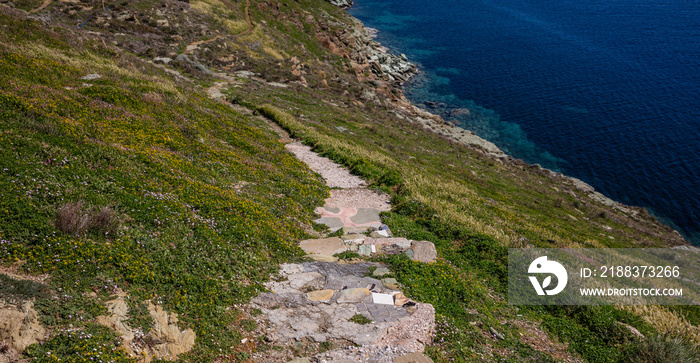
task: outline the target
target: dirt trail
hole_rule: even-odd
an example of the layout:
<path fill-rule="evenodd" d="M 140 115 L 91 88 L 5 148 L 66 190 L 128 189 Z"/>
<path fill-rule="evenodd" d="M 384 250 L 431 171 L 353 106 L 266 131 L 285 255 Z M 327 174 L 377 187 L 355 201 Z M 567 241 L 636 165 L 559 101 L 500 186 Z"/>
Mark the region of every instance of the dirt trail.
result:
<path fill-rule="evenodd" d="M 42 10 L 52 3 L 54 1 L 52 0 L 45 0 L 43 4 L 37 8 L 30 10 L 29 13 L 35 13 Z"/>

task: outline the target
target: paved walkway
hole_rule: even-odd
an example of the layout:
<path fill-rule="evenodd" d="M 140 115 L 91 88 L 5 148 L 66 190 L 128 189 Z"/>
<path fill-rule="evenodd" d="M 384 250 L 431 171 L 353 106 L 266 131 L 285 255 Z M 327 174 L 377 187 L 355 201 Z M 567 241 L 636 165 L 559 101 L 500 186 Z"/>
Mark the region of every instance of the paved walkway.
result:
<path fill-rule="evenodd" d="M 381 220 L 380 213 L 391 209 L 389 196 L 366 188 L 366 182 L 335 163 L 312 152 L 311 148 L 291 139 L 289 135 L 277 125 L 266 120 L 279 135 L 286 148 L 324 178 L 331 189 L 330 197 L 316 210 L 320 218 L 315 222 L 327 225 L 332 232 L 344 229 L 341 237 L 323 238 L 300 241 L 300 246 L 315 262 L 282 265 L 278 276 L 265 285 L 268 291 L 252 299 L 249 305 L 260 310 L 264 319 L 273 327 L 267 337 L 272 345 L 288 347 L 292 350 L 310 340 L 317 343 L 331 342 L 341 347 L 306 358 L 296 358 L 292 362 L 331 362 L 340 363 L 373 362 L 381 363 L 400 362 L 433 362 L 421 353 L 432 339 L 435 327 L 435 312 L 432 305 L 412 301 L 403 295 L 396 280 L 385 266 L 360 259 L 340 260 L 333 255 L 346 251 L 356 252 L 361 256 L 368 257 L 382 253 L 405 253 L 414 260 L 428 262 L 437 258 L 431 242 L 417 242 L 394 237 Z M 285 362 L 278 353 L 271 355 L 269 351 L 251 355 L 252 361 Z M 206 91 L 213 98 L 222 99 L 221 90 L 228 82 L 221 82 Z M 428 243 L 432 248 L 423 248 Z"/>
<path fill-rule="evenodd" d="M 334 255 L 348 250 L 367 257 L 381 253 L 402 253 L 412 248 L 413 242 L 403 238 L 395 238 L 381 220 L 379 213 L 390 210 L 389 196 L 366 188 L 366 182 L 333 162 L 312 152 L 311 148 L 298 142 L 286 143 L 286 148 L 324 178 L 331 189 L 331 195 L 317 211 L 320 217 L 316 222 L 325 224 L 334 232 L 343 228 L 342 237 L 321 238 L 301 241 L 300 245 L 315 262 L 282 265 L 280 275 L 266 285 L 268 291 L 251 300 L 251 305 L 260 309 L 269 323 L 274 327 L 269 337 L 273 343 L 284 345 L 294 341 L 310 339 L 318 343 L 341 340 L 351 342 L 349 346 L 309 357 L 314 361 L 353 362 L 392 362 L 403 357 L 411 358 L 422 352 L 425 344 L 431 341 L 434 329 L 434 310 L 432 305 L 412 301 L 404 296 L 389 269 L 381 264 L 359 260 L 340 260 Z M 425 363 L 430 361 L 427 357 L 420 355 Z M 280 134 L 281 140 L 289 140 L 285 135 Z M 300 359 L 296 362 L 310 361 Z"/>

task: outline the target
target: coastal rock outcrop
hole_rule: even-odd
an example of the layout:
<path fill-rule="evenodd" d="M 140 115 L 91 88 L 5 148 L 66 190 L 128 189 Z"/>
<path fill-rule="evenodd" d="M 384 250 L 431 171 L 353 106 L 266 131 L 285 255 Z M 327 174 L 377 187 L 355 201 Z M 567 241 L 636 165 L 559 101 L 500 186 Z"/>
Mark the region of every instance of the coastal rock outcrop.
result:
<path fill-rule="evenodd" d="M 122 337 L 126 351 L 132 355 L 144 355 L 145 362 L 149 362 L 154 358 L 161 358 L 172 359 L 183 353 L 188 352 L 194 345 L 196 335 L 192 329 L 188 329 L 181 331 L 178 324 L 177 313 L 168 314 L 161 306 L 148 303 L 148 312 L 154 323 L 148 332 L 144 332 L 137 328 L 133 328 L 128 325 L 128 306 L 124 298 L 126 294 L 120 293 L 118 298 L 105 303 L 110 314 L 96 317 L 97 323 L 113 329 Z M 156 344 L 146 344 L 145 341 L 156 342 Z"/>
<path fill-rule="evenodd" d="M 332 3 L 331 4 L 341 8 L 344 9 L 350 8 L 353 4 L 353 0 L 325 0 L 330 3 Z"/>
<path fill-rule="evenodd" d="M 33 308 L 32 302 L 27 302 L 20 308 L 6 308 L 0 309 L 0 341 L 7 344 L 6 349 L 10 349 L 20 353 L 27 347 L 43 339 L 46 332 L 45 328 L 38 322 L 38 314 Z"/>
<path fill-rule="evenodd" d="M 453 123 L 447 122 L 440 116 L 433 114 L 414 105 L 403 95 L 401 88 L 408 80 L 418 72 L 417 66 L 410 62 L 404 54 L 397 55 L 393 54 L 374 39 L 377 30 L 365 27 L 359 20 L 353 18 L 350 25 L 334 30 L 327 24 L 319 24 L 317 31 L 317 38 L 324 47 L 332 52 L 349 60 L 347 70 L 353 73 L 358 80 L 368 85 L 361 97 L 364 101 L 382 103 L 384 99 L 392 102 L 397 109 L 396 115 L 401 119 L 419 125 L 424 129 L 438 134 L 457 142 L 471 147 L 497 158 L 504 158 L 508 156 L 494 144 L 478 136 L 474 133 L 459 127 Z M 461 108 L 457 113 L 466 114 L 471 111 Z"/>

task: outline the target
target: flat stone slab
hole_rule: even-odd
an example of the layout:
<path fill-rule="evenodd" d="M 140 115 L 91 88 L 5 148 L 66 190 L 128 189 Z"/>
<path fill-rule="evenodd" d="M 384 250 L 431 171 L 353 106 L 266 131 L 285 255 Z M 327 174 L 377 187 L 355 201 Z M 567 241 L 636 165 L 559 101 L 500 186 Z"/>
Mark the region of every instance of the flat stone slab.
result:
<path fill-rule="evenodd" d="M 387 304 L 359 303 L 355 305 L 359 313 L 367 318 L 380 323 L 394 322 L 411 315 L 409 313 L 405 308 Z"/>
<path fill-rule="evenodd" d="M 356 214 L 350 217 L 351 222 L 357 225 L 365 225 L 363 226 L 372 225 L 375 223 L 379 223 L 381 227 L 380 210 L 376 209 L 366 208 L 358 208 Z"/>
<path fill-rule="evenodd" d="M 345 243 L 361 244 L 365 242 L 366 236 L 362 234 L 347 234 L 340 237 Z"/>
<path fill-rule="evenodd" d="M 363 302 L 370 294 L 370 290 L 365 288 L 351 288 L 340 291 L 337 303 L 356 303 Z"/>
<path fill-rule="evenodd" d="M 426 263 L 435 261 L 437 257 L 437 252 L 435 247 L 433 243 L 428 241 L 414 241 L 412 246 L 413 252 L 413 256 L 410 258 L 415 261 L 425 262 Z"/>
<path fill-rule="evenodd" d="M 326 281 L 326 289 L 331 289 L 340 290 L 352 288 L 362 288 L 374 291 L 375 292 L 385 292 L 385 288 L 381 281 L 368 277 L 359 278 L 355 276 L 329 276 Z"/>
<path fill-rule="evenodd" d="M 392 294 L 374 293 L 372 293 L 372 300 L 374 304 L 394 305 L 394 298 Z"/>
<path fill-rule="evenodd" d="M 412 241 L 405 238 L 399 237 L 394 237 L 390 238 L 378 238 L 373 240 L 375 245 L 388 246 L 392 245 L 396 245 L 400 247 L 401 248 L 406 249 L 411 247 Z"/>
<path fill-rule="evenodd" d="M 389 211 L 391 208 L 390 201 L 391 197 L 387 194 L 381 193 L 372 190 L 361 188 L 363 189 L 334 189 L 330 191 L 330 198 L 326 199 L 325 205 L 329 207 L 335 207 L 342 208 L 346 207 L 361 208 L 368 208 L 377 209 L 383 211 Z"/>
<path fill-rule="evenodd" d="M 361 325 L 349 321 L 358 311 L 354 304 L 321 304 L 314 306 L 305 306 L 297 308 L 291 308 L 267 309 L 263 310 L 267 318 L 274 326 L 269 336 L 273 342 L 293 340 L 301 340 L 308 337 L 317 342 L 324 342 L 330 339 L 346 339 L 358 345 L 370 345 L 380 339 L 386 334 L 389 324 L 385 323 L 378 323 Z"/>
<path fill-rule="evenodd" d="M 300 265 L 305 272 L 318 272 L 327 277 L 327 279 L 331 277 L 350 276 L 361 278 L 365 276 L 369 271 L 369 267 L 377 265 L 373 263 L 357 263 L 347 264 L 324 262 L 308 262 Z"/>
<path fill-rule="evenodd" d="M 324 289 L 326 290 L 322 290 L 312 291 L 307 293 L 307 297 L 309 300 L 316 301 L 325 301 L 331 299 L 336 291 L 337 290 L 328 289 Z"/>
<path fill-rule="evenodd" d="M 348 170 L 343 168 L 329 159 L 320 156 L 311 150 L 311 147 L 298 143 L 285 144 L 286 149 L 291 152 L 300 160 L 308 165 L 310 169 L 320 174 L 326 180 L 326 184 L 332 188 L 336 187 L 341 188 L 360 188 L 365 186 L 366 182 L 357 176 L 351 174 Z"/>
<path fill-rule="evenodd" d="M 314 239 L 301 241 L 299 245 L 306 253 L 311 254 L 325 255 L 329 256 L 346 251 L 346 247 L 342 240 L 336 237 L 320 239 Z"/>
<path fill-rule="evenodd" d="M 330 207 L 318 207 L 315 212 L 321 216 L 321 218 L 316 220 L 317 223 L 321 223 L 326 225 L 332 230 L 337 230 L 346 227 L 366 227 L 375 229 L 382 226 L 381 219 L 379 215 L 380 209 L 344 207 L 342 208 Z"/>
<path fill-rule="evenodd" d="M 292 308 L 306 305 L 308 301 L 305 295 L 294 293 L 262 293 L 252 299 L 252 302 L 266 308 L 274 309 L 282 307 Z"/>
<path fill-rule="evenodd" d="M 370 245 L 359 245 L 358 248 L 358 254 L 362 256 L 369 256 L 371 255 L 373 251 L 372 252 L 374 246 Z"/>

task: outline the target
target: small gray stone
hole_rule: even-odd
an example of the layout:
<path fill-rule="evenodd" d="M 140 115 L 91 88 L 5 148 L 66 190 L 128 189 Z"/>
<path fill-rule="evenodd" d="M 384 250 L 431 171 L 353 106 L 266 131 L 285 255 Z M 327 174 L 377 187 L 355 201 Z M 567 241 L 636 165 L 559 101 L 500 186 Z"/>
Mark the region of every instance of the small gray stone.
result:
<path fill-rule="evenodd" d="M 398 246 L 399 248 L 406 249 L 411 247 L 412 241 L 405 239 L 397 239 L 394 243 L 394 245 Z"/>
<path fill-rule="evenodd" d="M 385 278 L 381 280 L 384 285 L 385 286 L 390 289 L 398 289 L 398 283 L 396 279 L 394 278 Z"/>
<path fill-rule="evenodd" d="M 490 327 L 489 330 L 496 338 L 500 340 L 504 340 L 505 338 L 502 334 L 497 331 L 492 327 Z"/>
<path fill-rule="evenodd" d="M 414 256 L 414 251 L 411 249 L 409 249 L 404 252 L 409 258 L 413 260 Z"/>
<path fill-rule="evenodd" d="M 168 64 L 174 60 L 172 58 L 164 57 L 157 57 L 155 58 L 154 59 L 154 63 L 157 63 Z"/>
<path fill-rule="evenodd" d="M 380 230 L 372 232 L 371 231 L 370 237 L 378 239 L 383 238 L 387 238 L 391 237 L 391 233 L 389 231 L 385 230 Z"/>
<path fill-rule="evenodd" d="M 97 74 L 89 74 L 81 78 L 83 80 L 93 80 L 101 78 L 101 75 Z"/>
<path fill-rule="evenodd" d="M 383 276 L 391 273 L 391 271 L 387 268 L 381 267 L 374 270 L 373 275 L 378 276 Z"/>
<path fill-rule="evenodd" d="M 428 241 L 414 241 L 412 248 L 415 254 L 411 258 L 412 260 L 417 261 L 428 263 L 429 262 L 434 262 L 437 257 L 437 252 L 433 243 Z"/>
<path fill-rule="evenodd" d="M 370 245 L 359 245 L 358 248 L 358 253 L 362 256 L 370 256 L 372 253 L 372 249 Z"/>

